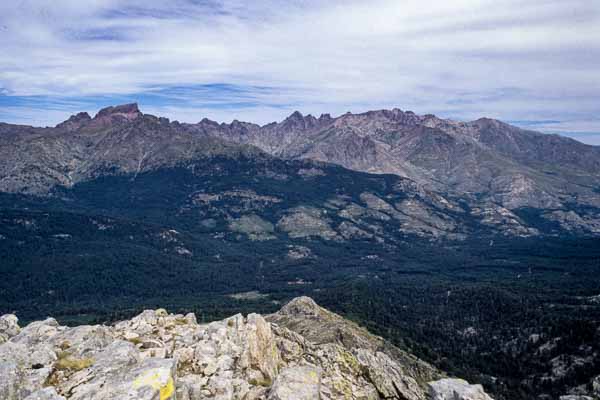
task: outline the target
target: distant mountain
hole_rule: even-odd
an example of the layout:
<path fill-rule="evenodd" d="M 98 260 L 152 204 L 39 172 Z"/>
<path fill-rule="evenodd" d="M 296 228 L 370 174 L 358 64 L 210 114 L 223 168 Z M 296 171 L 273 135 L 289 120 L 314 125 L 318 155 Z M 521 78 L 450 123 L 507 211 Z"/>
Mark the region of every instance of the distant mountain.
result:
<path fill-rule="evenodd" d="M 75 184 L 104 175 L 138 173 L 158 168 L 171 166 L 185 160 L 232 152 L 260 152 L 256 149 L 228 144 L 221 140 L 194 134 L 183 128 L 179 123 L 141 113 L 135 103 L 102 109 L 93 119 L 86 113 L 79 113 L 53 128 L 38 128 L 0 124 L 0 190 L 15 193 L 46 194 L 56 187 L 71 187 Z"/>
<path fill-rule="evenodd" d="M 251 124 L 237 122 L 227 125 L 204 120 L 194 126 L 197 131 L 236 142 L 252 144 L 275 156 L 291 159 L 308 158 L 338 164 L 350 169 L 373 173 L 391 173 L 406 177 L 433 190 L 454 193 L 466 198 L 489 201 L 513 210 L 524 207 L 562 210 L 573 202 L 586 206 L 600 207 L 600 147 L 586 145 L 569 138 L 523 130 L 496 120 L 484 118 L 471 122 L 458 122 L 440 119 L 432 115 L 421 115 L 394 109 L 367 112 L 362 114 L 345 114 L 335 119 L 325 114 L 318 118 L 296 112 L 280 123 L 274 123 L 261 127 Z"/>
<path fill-rule="evenodd" d="M 93 119 L 86 113 L 80 113 L 53 128 L 37 128 L 0 123 L 0 190 L 5 192 L 44 195 L 107 175 L 137 175 L 144 172 L 173 167 L 185 162 L 217 156 L 245 157 L 263 160 L 272 156 L 286 160 L 307 159 L 337 164 L 355 171 L 393 174 L 409 179 L 402 183 L 430 203 L 442 208 L 434 210 L 417 203 L 393 204 L 386 200 L 366 200 L 370 192 L 366 189 L 362 204 L 379 212 L 391 212 L 389 217 L 399 221 L 402 215 L 412 215 L 409 225 L 413 231 L 434 232 L 433 236 L 446 236 L 449 225 L 454 239 L 473 231 L 457 227 L 468 225 L 465 219 L 449 214 L 448 210 L 460 213 L 499 233 L 518 235 L 559 234 L 600 235 L 600 148 L 582 144 L 571 139 L 522 130 L 495 120 L 485 119 L 465 123 L 439 119 L 432 115 L 421 116 L 396 109 L 375 111 L 357 115 L 348 113 L 336 118 L 326 115 L 316 118 L 295 112 L 283 121 L 262 126 L 236 121 L 230 124 L 221 124 L 205 119 L 196 124 L 183 124 L 141 113 L 135 103 L 102 109 Z M 326 174 L 322 168 L 308 166 L 304 176 Z M 414 223 L 415 214 L 419 216 L 419 223 Z"/>

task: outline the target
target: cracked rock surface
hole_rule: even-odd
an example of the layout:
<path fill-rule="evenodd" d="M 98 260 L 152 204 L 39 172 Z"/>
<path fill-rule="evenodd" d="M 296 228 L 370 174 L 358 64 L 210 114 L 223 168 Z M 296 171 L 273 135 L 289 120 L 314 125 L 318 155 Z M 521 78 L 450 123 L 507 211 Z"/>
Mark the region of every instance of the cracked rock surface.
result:
<path fill-rule="evenodd" d="M 258 314 L 239 315 L 206 324 L 198 324 L 194 315 L 173 315 L 162 309 L 145 311 L 133 318 L 108 326 L 103 325 L 70 327 L 62 326 L 53 318 L 34 322 L 21 329 L 14 314 L 0 317 L 0 335 L 5 341 L 0 346 L 0 397 L 4 400 L 116 400 L 146 400 L 255 399 L 278 400 L 341 399 L 403 399 L 407 400 L 444 399 L 490 400 L 480 386 L 460 380 L 444 378 L 444 374 L 428 364 L 386 342 L 355 324 L 320 307 L 309 297 L 301 297 L 293 300 L 276 313 L 265 317 Z"/>

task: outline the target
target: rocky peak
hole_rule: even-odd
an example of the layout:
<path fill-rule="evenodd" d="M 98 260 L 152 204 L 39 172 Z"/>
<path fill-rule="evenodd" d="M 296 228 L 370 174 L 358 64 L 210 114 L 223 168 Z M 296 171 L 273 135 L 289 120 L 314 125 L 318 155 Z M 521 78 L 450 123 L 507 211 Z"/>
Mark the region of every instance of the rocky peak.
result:
<path fill-rule="evenodd" d="M 394 120 L 402 124 L 407 125 L 416 125 L 420 123 L 422 118 L 418 115 L 411 111 L 403 111 L 399 109 L 395 108 L 391 111 Z"/>
<path fill-rule="evenodd" d="M 279 312 L 280 314 L 285 315 L 292 317 L 305 316 L 318 316 L 321 309 L 312 298 L 306 296 L 302 296 L 294 299 L 285 305 Z"/>
<path fill-rule="evenodd" d="M 220 125 L 218 122 L 211 120 L 205 117 L 199 123 L 200 125 L 204 125 L 214 127 L 219 127 Z"/>
<path fill-rule="evenodd" d="M 231 129 L 238 130 L 243 128 L 245 124 L 243 124 L 245 123 L 236 119 L 234 119 L 229 126 L 230 126 Z"/>
<path fill-rule="evenodd" d="M 86 112 L 81 112 L 71 116 L 66 122 L 78 122 L 87 121 L 91 120 L 91 119 L 90 115 Z"/>
<path fill-rule="evenodd" d="M 450 400 L 490 400 L 481 387 L 456 379 L 430 380 L 444 376 L 425 363 L 416 368 L 408 361 L 377 349 L 352 347 L 333 342 L 317 343 L 310 340 L 293 324 L 295 315 L 310 313 L 331 313 L 321 308 L 309 297 L 301 297 L 291 301 L 278 313 L 291 318 L 273 323 L 257 314 L 236 315 L 221 321 L 199 324 L 193 314 L 173 315 L 162 309 L 145 311 L 136 317 L 108 326 L 104 325 L 69 327 L 59 325 L 54 319 L 34 322 L 21 329 L 14 314 L 0 317 L 0 338 L 5 341 L 0 346 L 0 397 L 4 400 L 107 400 L 112 399 L 151 400 L 190 400 L 219 399 L 272 400 L 357 399 Z M 337 335 L 344 335 L 345 326 L 339 325 Z M 301 329 L 321 329 L 317 325 Z"/>
<path fill-rule="evenodd" d="M 242 136 L 247 134 L 252 126 L 252 124 L 234 119 L 231 124 L 227 125 L 226 124 L 223 126 L 231 132 L 229 133 L 233 133 L 237 135 L 241 135 Z"/>
<path fill-rule="evenodd" d="M 68 120 L 63 122 L 56 125 L 56 128 L 67 128 L 72 130 L 79 128 L 87 122 L 91 120 L 90 115 L 86 112 L 81 112 L 71 116 Z"/>
<path fill-rule="evenodd" d="M 485 117 L 483 117 L 469 123 L 472 126 L 483 130 L 488 129 L 501 132 L 505 134 L 510 133 L 516 130 L 519 130 L 519 128 L 515 127 L 496 119 Z M 548 134 L 548 139 L 550 136 Z"/>
<path fill-rule="evenodd" d="M 296 110 L 291 115 L 286 118 L 286 120 L 295 120 L 299 121 L 304 119 L 303 114 Z"/>
<path fill-rule="evenodd" d="M 311 116 L 305 117 L 298 111 L 294 111 L 291 115 L 286 118 L 281 124 L 285 129 L 304 129 L 310 126 Z M 313 120 L 316 121 L 313 116 L 312 118 Z"/>
<path fill-rule="evenodd" d="M 109 117 L 120 116 L 124 117 L 129 120 L 134 119 L 141 115 L 139 108 L 137 103 L 132 103 L 128 104 L 114 106 L 111 106 L 101 109 L 94 118 L 95 119 L 104 118 Z"/>

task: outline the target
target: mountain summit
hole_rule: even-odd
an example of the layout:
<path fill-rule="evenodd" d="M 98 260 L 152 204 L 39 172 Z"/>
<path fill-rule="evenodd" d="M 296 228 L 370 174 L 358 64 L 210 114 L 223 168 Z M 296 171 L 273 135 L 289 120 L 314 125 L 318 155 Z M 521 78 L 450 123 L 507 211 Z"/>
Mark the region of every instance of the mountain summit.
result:
<path fill-rule="evenodd" d="M 132 103 L 128 104 L 114 106 L 110 106 L 100 110 L 95 118 L 109 117 L 116 116 L 122 116 L 126 118 L 131 119 L 138 117 L 141 113 L 138 107 L 138 103 Z"/>

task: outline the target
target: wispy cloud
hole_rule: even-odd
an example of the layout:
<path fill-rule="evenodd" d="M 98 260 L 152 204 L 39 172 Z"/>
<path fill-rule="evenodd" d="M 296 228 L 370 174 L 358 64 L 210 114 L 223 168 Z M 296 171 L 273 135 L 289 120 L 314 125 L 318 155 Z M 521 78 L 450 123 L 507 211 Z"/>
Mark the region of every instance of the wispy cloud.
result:
<path fill-rule="evenodd" d="M 205 116 L 228 121 L 234 118 L 266 122 L 279 119 L 295 109 L 308 113 L 359 111 L 376 108 L 395 107 L 461 119 L 473 119 L 484 115 L 512 121 L 562 121 L 558 130 L 555 124 L 537 124 L 536 129 L 564 132 L 567 126 L 577 126 L 579 132 L 594 132 L 600 110 L 600 3 L 594 0 L 528 0 L 466 0 L 425 2 L 414 0 L 334 1 L 218 0 L 93 0 L 82 2 L 67 0 L 25 0 L 0 3 L 0 119 L 37 124 L 52 124 L 81 106 L 91 111 L 108 101 L 137 99 L 145 110 L 192 122 Z"/>

